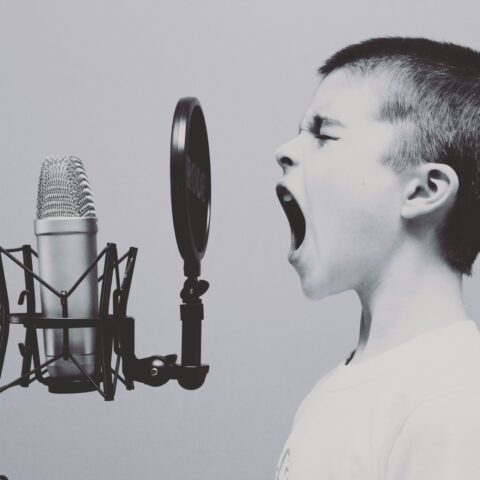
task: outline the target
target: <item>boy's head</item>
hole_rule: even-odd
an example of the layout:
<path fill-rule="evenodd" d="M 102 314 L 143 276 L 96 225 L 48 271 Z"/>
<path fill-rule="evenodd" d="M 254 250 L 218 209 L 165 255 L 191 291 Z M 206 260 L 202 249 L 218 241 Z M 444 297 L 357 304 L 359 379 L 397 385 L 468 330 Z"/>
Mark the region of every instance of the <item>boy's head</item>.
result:
<path fill-rule="evenodd" d="M 378 38 L 347 47 L 333 55 L 319 70 L 322 80 L 302 123 L 299 136 L 278 149 L 277 158 L 285 173 L 282 187 L 278 191 L 292 227 L 293 247 L 288 258 L 300 273 L 305 293 L 313 299 L 351 288 L 360 288 L 369 282 L 378 282 L 394 260 L 399 249 L 413 247 L 420 256 L 435 255 L 459 273 L 469 274 L 480 246 L 480 53 L 464 47 L 414 38 Z"/>

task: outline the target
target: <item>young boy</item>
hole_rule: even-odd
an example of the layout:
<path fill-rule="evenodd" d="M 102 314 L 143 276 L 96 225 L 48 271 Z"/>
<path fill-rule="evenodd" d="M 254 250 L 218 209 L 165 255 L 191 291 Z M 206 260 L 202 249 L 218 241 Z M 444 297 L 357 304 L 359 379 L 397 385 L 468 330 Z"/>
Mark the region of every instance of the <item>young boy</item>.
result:
<path fill-rule="evenodd" d="M 358 346 L 351 356 L 326 375 L 302 402 L 277 467 L 277 480 L 478 480 L 480 476 L 480 334 L 474 322 L 466 316 L 462 298 L 462 275 L 469 275 L 480 246 L 480 53 L 467 48 L 418 38 L 376 38 L 337 51 L 320 69 L 321 81 L 300 128 L 299 136 L 280 147 L 276 155 L 284 175 L 276 190 L 292 229 L 292 246 L 288 259 L 299 274 L 305 296 L 316 300 L 354 288 L 361 301 L 362 313 Z"/>

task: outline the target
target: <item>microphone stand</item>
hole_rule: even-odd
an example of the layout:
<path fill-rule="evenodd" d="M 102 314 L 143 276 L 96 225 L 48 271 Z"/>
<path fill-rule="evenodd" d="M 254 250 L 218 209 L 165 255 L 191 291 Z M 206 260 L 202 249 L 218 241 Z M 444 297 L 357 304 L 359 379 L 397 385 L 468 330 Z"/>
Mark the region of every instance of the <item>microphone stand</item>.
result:
<path fill-rule="evenodd" d="M 134 347 L 135 319 L 127 315 L 127 306 L 137 252 L 133 246 L 118 260 L 116 244 L 109 243 L 68 291 L 59 292 L 33 271 L 32 256 L 38 256 L 29 244 L 15 249 L 0 248 L 0 378 L 2 372 L 8 340 L 10 324 L 21 324 L 26 328 L 25 342 L 19 344 L 22 361 L 21 377 L 0 388 L 0 393 L 16 385 L 27 387 L 35 380 L 47 386 L 51 393 L 77 393 L 97 390 L 106 401 L 114 400 L 118 379 L 131 391 L 134 387 L 134 382 L 141 382 L 151 386 L 159 386 L 175 378 L 183 388 L 192 390 L 202 387 L 210 367 L 201 363 L 201 323 L 203 319 L 203 306 L 201 297 L 209 287 L 208 282 L 194 277 L 187 277 L 180 295 L 183 302 L 180 306 L 180 315 L 182 322 L 182 350 L 181 365 L 176 364 L 177 355 L 156 355 L 139 359 L 135 355 Z M 68 298 L 104 256 L 104 270 L 98 281 L 102 282 L 98 318 L 68 318 Z M 70 351 L 69 328 L 97 328 L 96 363 L 95 375 L 90 376 Z M 7 289 L 2 259 L 3 254 L 24 270 L 25 288 L 20 294 L 18 303 L 22 305 L 27 300 L 26 313 L 10 313 Z M 63 330 L 63 349 L 61 353 L 45 362 L 40 364 L 37 329 L 58 328 Z M 62 318 L 46 317 L 36 311 L 34 280 L 38 281 L 58 297 L 62 306 Z M 82 374 L 81 380 L 46 376 L 47 366 L 60 358 L 72 361 Z M 116 285 L 113 295 L 113 314 L 109 314 L 109 307 L 113 277 Z M 121 284 L 119 266 L 126 259 L 126 264 Z M 23 264 L 12 254 L 22 251 Z M 111 368 L 112 350 L 116 355 L 115 367 Z M 122 361 L 123 377 L 118 372 Z"/>

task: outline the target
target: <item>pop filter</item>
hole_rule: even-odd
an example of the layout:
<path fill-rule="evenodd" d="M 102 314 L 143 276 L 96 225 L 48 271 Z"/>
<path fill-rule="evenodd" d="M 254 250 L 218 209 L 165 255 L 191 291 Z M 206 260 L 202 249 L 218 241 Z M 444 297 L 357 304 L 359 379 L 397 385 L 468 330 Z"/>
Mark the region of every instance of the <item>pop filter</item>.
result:
<path fill-rule="evenodd" d="M 183 97 L 178 102 L 175 110 L 172 127 L 170 164 L 171 170 L 171 195 L 172 213 L 176 239 L 179 251 L 184 261 L 184 274 L 188 277 L 198 277 L 200 273 L 200 263 L 205 253 L 209 234 L 211 191 L 211 178 L 209 148 L 205 119 L 198 99 L 194 97 Z"/>

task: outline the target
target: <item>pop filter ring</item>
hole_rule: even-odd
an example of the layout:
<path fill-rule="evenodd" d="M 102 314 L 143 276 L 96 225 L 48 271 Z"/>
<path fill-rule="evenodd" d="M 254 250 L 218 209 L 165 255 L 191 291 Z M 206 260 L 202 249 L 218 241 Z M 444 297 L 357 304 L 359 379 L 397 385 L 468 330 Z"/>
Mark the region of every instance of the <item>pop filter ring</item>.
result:
<path fill-rule="evenodd" d="M 201 274 L 200 263 L 205 253 L 208 240 L 210 221 L 211 199 L 211 172 L 208 139 L 205 120 L 199 100 L 194 97 L 183 97 L 177 102 L 172 124 L 170 160 L 171 195 L 172 214 L 176 239 L 179 251 L 184 261 L 184 274 L 188 277 L 197 277 Z"/>

